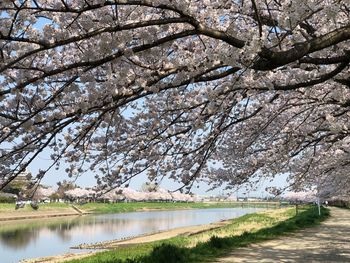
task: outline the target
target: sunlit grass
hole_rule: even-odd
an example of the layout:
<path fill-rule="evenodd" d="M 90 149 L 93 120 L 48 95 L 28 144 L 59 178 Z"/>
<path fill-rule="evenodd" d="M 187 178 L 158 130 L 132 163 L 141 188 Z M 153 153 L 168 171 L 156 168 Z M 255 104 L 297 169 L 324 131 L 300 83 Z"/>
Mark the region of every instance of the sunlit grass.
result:
<path fill-rule="evenodd" d="M 193 209 L 216 208 L 220 208 L 247 207 L 261 207 L 268 208 L 266 207 L 275 208 L 280 205 L 277 203 L 249 203 L 237 202 L 233 202 L 205 203 L 175 203 L 153 202 L 131 202 L 129 203 L 89 203 L 82 205 L 78 206 L 81 210 L 97 213 L 111 213 L 130 212 L 146 210 L 163 210 L 186 209 Z"/>
<path fill-rule="evenodd" d="M 206 203 L 175 203 L 153 202 L 132 202 L 126 203 L 122 202 L 118 203 L 93 203 L 95 202 L 82 205 L 77 204 L 73 203 L 53 203 L 39 204 L 39 208 L 38 211 L 57 211 L 69 208 L 74 205 L 83 211 L 87 212 L 98 213 L 115 213 L 130 212 L 152 210 L 165 210 L 188 209 L 222 208 L 226 208 L 243 207 L 245 208 L 250 207 L 273 208 L 277 208 L 280 204 L 271 202 L 271 203 L 264 202 L 258 203 L 232 202 Z M 15 210 L 15 204 L 11 203 L 0 203 L 0 213 L 15 212 L 17 213 L 34 211 L 30 205 L 25 205 L 25 207 L 17 210 Z"/>

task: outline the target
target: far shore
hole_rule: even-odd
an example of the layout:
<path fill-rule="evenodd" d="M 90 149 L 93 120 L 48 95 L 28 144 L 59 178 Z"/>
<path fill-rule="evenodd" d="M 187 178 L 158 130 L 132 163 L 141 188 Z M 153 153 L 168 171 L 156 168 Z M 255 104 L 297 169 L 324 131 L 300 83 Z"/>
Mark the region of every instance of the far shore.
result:
<path fill-rule="evenodd" d="M 68 206 L 60 208 L 58 207 L 50 209 L 36 210 L 29 210 L 28 208 L 22 211 L 23 210 L 15 210 L 13 207 L 13 211 L 8 210 L 6 211 L 0 211 L 0 221 L 5 221 L 22 220 L 29 219 L 48 218 L 57 217 L 76 216 L 88 214 L 91 214 L 91 212 L 83 211 L 73 206 Z"/>
<path fill-rule="evenodd" d="M 175 210 L 194 209 L 219 208 L 242 207 L 278 207 L 280 203 L 274 202 L 217 202 L 195 203 L 153 203 L 142 202 L 138 203 L 90 203 L 85 205 L 81 205 L 61 203 L 50 203 L 41 205 L 38 210 L 32 210 L 27 204 L 26 208 L 15 210 L 14 204 L 0 204 L 0 221 L 8 221 L 29 219 L 48 218 L 56 217 L 75 216 L 91 214 L 112 213 L 134 212 L 145 211 Z"/>

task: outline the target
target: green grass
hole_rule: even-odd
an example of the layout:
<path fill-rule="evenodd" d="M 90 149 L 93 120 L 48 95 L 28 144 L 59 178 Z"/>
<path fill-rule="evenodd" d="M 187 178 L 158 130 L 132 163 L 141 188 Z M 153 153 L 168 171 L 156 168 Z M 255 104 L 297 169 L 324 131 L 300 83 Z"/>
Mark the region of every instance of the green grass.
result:
<path fill-rule="evenodd" d="M 289 218 L 270 227 L 251 232 L 245 232 L 241 235 L 221 238 L 214 236 L 207 242 L 199 244 L 192 249 L 189 249 L 189 256 L 187 262 L 205 262 L 205 260 L 225 254 L 228 250 L 239 247 L 245 246 L 252 243 L 260 242 L 266 240 L 272 239 L 287 233 L 310 226 L 319 224 L 323 220 L 329 216 L 329 210 L 323 208 L 321 217 L 318 216 L 318 212 L 316 207 L 309 207 L 308 209 L 302 210 L 299 214 Z M 274 220 L 266 216 L 261 219 L 273 222 Z M 292 214 L 295 212 L 291 208 L 288 213 Z"/>
<path fill-rule="evenodd" d="M 97 213 L 113 213 L 130 212 L 146 210 L 165 210 L 188 209 L 193 209 L 216 208 L 220 208 L 243 207 L 277 207 L 280 205 L 277 203 L 269 203 L 265 202 L 257 203 L 232 202 L 210 203 L 175 203 L 153 202 L 135 202 L 130 203 L 88 203 L 77 207 L 85 211 Z"/>
<path fill-rule="evenodd" d="M 222 255 L 235 248 L 241 247 L 253 243 L 259 242 L 277 237 L 284 234 L 309 226 L 316 225 L 329 216 L 329 210 L 322 207 L 322 214 L 319 218 L 317 208 L 312 206 L 308 206 L 299 210 L 299 214 L 295 215 L 295 209 L 291 208 L 274 213 L 269 212 L 250 214 L 232 220 L 230 224 L 221 228 L 190 236 L 180 236 L 160 241 L 123 247 L 113 250 L 101 252 L 93 256 L 78 260 L 67 261 L 73 263 L 94 263 L 98 262 L 105 263 L 157 263 L 166 262 L 171 263 L 200 262 L 204 262 L 212 260 Z"/>
<path fill-rule="evenodd" d="M 89 203 L 82 205 L 74 204 L 80 209 L 87 212 L 98 213 L 114 213 L 131 212 L 147 210 L 166 210 L 189 209 L 219 208 L 244 207 L 264 207 L 277 208 L 280 204 L 273 202 L 259 202 L 255 203 L 243 202 L 230 202 L 208 203 L 173 203 L 151 202 L 134 202 L 126 203 L 122 202 L 120 203 Z M 15 204 L 9 203 L 0 203 L 0 213 L 11 212 L 17 211 L 16 213 L 34 211 L 29 204 L 22 208 L 15 211 Z M 65 209 L 69 208 L 72 204 L 62 203 L 49 203 L 45 204 L 39 204 L 39 208 L 38 211 L 51 211 L 55 210 L 58 211 L 61 209 Z"/>

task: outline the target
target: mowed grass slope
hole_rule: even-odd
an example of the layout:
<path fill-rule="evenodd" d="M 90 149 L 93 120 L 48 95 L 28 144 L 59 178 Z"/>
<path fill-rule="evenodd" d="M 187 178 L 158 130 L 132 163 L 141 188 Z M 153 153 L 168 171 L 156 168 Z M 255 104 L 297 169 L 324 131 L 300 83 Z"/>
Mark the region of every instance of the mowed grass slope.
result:
<path fill-rule="evenodd" d="M 25 207 L 17 210 L 15 210 L 15 204 L 11 203 L 0 203 L 0 217 L 2 213 L 17 212 L 15 213 L 25 212 L 46 211 L 51 212 L 56 211 L 65 210 L 69 208 L 74 205 L 84 212 L 97 213 L 112 213 L 133 212 L 137 211 L 160 210 L 194 209 L 216 208 L 251 207 L 274 208 L 279 207 L 279 203 L 273 202 L 229 202 L 207 203 L 184 203 L 146 202 L 130 202 L 126 203 L 122 202 L 118 203 L 99 203 L 93 202 L 80 205 L 73 203 L 47 203 L 39 204 L 39 209 L 35 210 L 29 205 L 25 205 Z"/>
<path fill-rule="evenodd" d="M 159 210 L 165 210 L 188 209 L 195 209 L 218 208 L 223 208 L 246 207 L 256 207 L 275 208 L 279 206 L 279 203 L 273 202 L 258 202 L 254 203 L 242 202 L 228 202 L 206 203 L 200 203 L 202 202 L 194 203 L 182 203 L 178 202 L 174 203 L 170 202 L 169 203 L 161 202 L 132 202 L 126 203 L 123 202 L 119 203 L 89 203 L 82 205 L 77 206 L 78 208 L 88 212 L 99 213 L 111 213 L 132 212 L 136 211 Z"/>

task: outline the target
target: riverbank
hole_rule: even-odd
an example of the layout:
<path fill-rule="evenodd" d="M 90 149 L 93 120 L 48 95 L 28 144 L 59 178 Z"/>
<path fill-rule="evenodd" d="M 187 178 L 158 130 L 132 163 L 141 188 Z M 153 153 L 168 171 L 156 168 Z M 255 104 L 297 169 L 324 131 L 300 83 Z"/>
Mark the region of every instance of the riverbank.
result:
<path fill-rule="evenodd" d="M 29 204 L 23 208 L 15 210 L 15 204 L 0 204 L 0 221 L 6 221 L 19 220 L 30 219 L 47 218 L 51 217 L 72 216 L 76 216 L 81 214 L 85 214 L 86 212 L 80 212 L 75 209 L 71 206 L 64 204 L 57 203 L 55 204 L 44 204 L 37 210 L 32 209 Z"/>
<path fill-rule="evenodd" d="M 273 208 L 279 207 L 279 203 L 273 202 L 230 202 L 208 203 L 182 203 L 140 202 L 135 203 L 89 203 L 82 205 L 62 203 L 56 203 L 40 204 L 39 209 L 34 211 L 28 204 L 23 208 L 15 210 L 15 204 L 0 204 L 0 221 L 31 219 L 49 217 L 71 216 L 94 213 L 94 214 L 135 212 L 140 211 L 167 210 L 197 209 L 214 208 L 227 208 L 240 207 L 245 208 L 250 207 Z"/>
<path fill-rule="evenodd" d="M 161 262 L 174 262 L 178 263 L 183 262 L 202 262 L 211 258 L 215 258 L 225 253 L 229 249 L 272 238 L 303 227 L 316 224 L 326 217 L 327 213 L 323 209 L 323 215 L 320 219 L 317 214 L 317 210 L 313 207 L 308 207 L 301 210 L 297 216 L 294 208 L 287 208 L 250 214 L 225 222 L 219 222 L 224 225 L 218 226 L 214 224 L 204 226 L 200 229 L 191 229 L 185 228 L 177 229 L 173 237 L 169 231 L 122 241 L 103 242 L 92 246 L 110 250 L 101 252 L 93 252 L 93 254 L 67 255 L 34 260 L 25 262 L 67 262 L 76 263 L 115 262 L 120 263 L 127 262 L 131 263 L 135 262 L 150 262 L 154 263 Z M 159 241 L 160 237 L 166 238 Z"/>
<path fill-rule="evenodd" d="M 53 203 L 49 204 L 44 204 L 40 205 L 39 209 L 35 210 L 29 205 L 27 205 L 23 208 L 16 210 L 14 204 L 0 204 L 0 221 L 7 221 L 18 220 L 31 219 L 46 218 L 68 216 L 76 216 L 85 214 L 89 214 L 92 212 L 82 210 L 76 206 L 63 203 Z"/>
<path fill-rule="evenodd" d="M 76 249 L 99 249 L 108 250 L 126 246 L 152 242 L 163 240 L 175 237 L 181 235 L 189 236 L 220 228 L 227 225 L 231 223 L 231 219 L 204 225 L 190 226 L 177 228 L 165 231 L 161 231 L 156 233 L 148 234 L 121 240 L 116 240 L 101 242 L 93 244 L 81 244 L 71 248 Z"/>
<path fill-rule="evenodd" d="M 21 261 L 21 263 L 55 263 L 64 262 L 77 259 L 78 260 L 98 254 L 102 251 L 115 249 L 120 248 L 126 248 L 130 246 L 134 246 L 139 244 L 143 244 L 153 242 L 157 242 L 182 235 L 189 236 L 220 228 L 231 223 L 231 220 L 227 220 L 205 225 L 184 227 L 173 229 L 167 231 L 163 231 L 156 233 L 144 235 L 139 236 L 122 240 L 117 240 L 101 242 L 93 244 L 82 244 L 72 248 L 77 250 L 82 249 L 90 249 L 94 251 L 75 253 L 66 253 L 66 254 L 27 260 Z"/>

